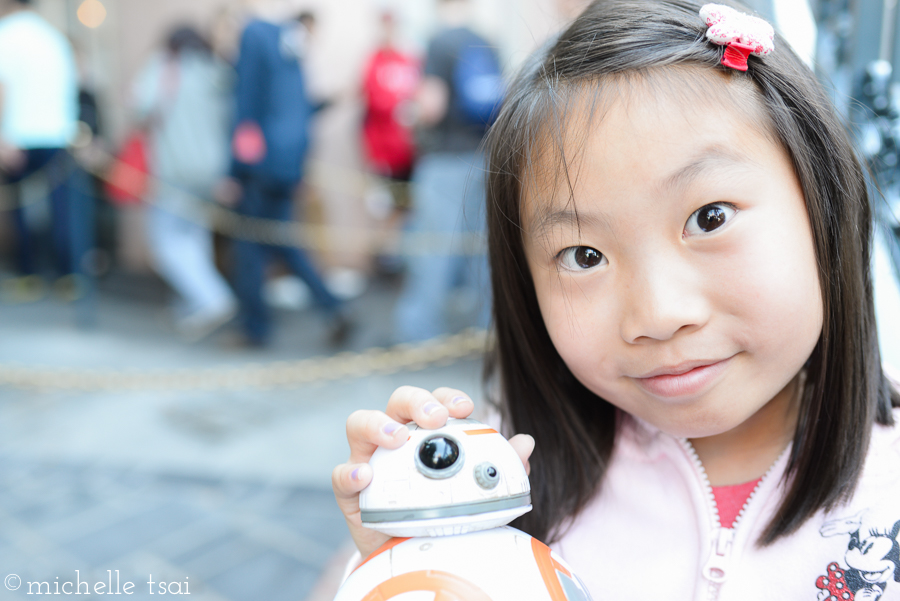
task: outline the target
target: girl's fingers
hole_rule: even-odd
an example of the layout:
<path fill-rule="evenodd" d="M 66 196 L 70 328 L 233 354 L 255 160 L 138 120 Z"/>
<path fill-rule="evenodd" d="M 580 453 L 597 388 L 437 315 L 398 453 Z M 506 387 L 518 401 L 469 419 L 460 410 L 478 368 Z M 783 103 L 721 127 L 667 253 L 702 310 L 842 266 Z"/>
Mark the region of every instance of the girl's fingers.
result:
<path fill-rule="evenodd" d="M 338 465 L 332 472 L 332 484 L 336 499 L 345 515 L 358 514 L 359 508 L 359 494 L 372 480 L 372 468 L 366 463 L 355 464 L 351 463 Z"/>
<path fill-rule="evenodd" d="M 464 418 L 469 416 L 474 409 L 474 403 L 468 395 L 459 390 L 445 387 L 441 387 L 433 391 L 432 395 L 448 409 L 449 417 L 460 418 Z"/>
<path fill-rule="evenodd" d="M 408 430 L 406 426 L 382 412 L 373 410 L 359 410 L 350 415 L 346 425 L 347 437 L 350 448 L 350 454 L 349 463 L 356 464 L 368 462 L 377 447 L 382 446 L 393 449 L 402 445 L 408 439 Z"/>
<path fill-rule="evenodd" d="M 410 386 L 402 386 L 394 391 L 389 400 L 386 411 L 387 415 L 400 423 L 414 422 L 423 428 L 432 429 L 438 428 L 444 425 L 449 415 L 449 411 L 434 394 L 424 389 Z"/>
<path fill-rule="evenodd" d="M 424 389 L 410 386 L 403 386 L 394 391 L 389 400 L 386 412 L 367 410 L 356 411 L 347 419 L 347 436 L 350 447 L 350 463 L 363 463 L 369 460 L 377 447 L 381 446 L 392 449 L 397 448 L 410 436 L 405 424 L 413 421 L 423 428 L 434 429 L 443 426 L 449 416 L 461 418 L 468 416 L 474 410 L 474 405 L 470 398 L 459 390 L 448 388 L 439 388 L 432 393 Z"/>
<path fill-rule="evenodd" d="M 522 461 L 526 471 L 526 474 L 530 474 L 530 467 L 529 458 L 534 450 L 535 444 L 534 438 L 532 436 L 525 434 L 519 434 L 510 438 L 509 441 Z"/>
<path fill-rule="evenodd" d="M 337 465 L 332 474 L 332 483 L 336 501 L 346 520 L 352 537 L 362 556 L 366 557 L 390 538 L 379 532 L 362 526 L 359 504 L 359 491 L 371 482 L 372 474 L 371 468 L 366 464 L 348 464 Z"/>

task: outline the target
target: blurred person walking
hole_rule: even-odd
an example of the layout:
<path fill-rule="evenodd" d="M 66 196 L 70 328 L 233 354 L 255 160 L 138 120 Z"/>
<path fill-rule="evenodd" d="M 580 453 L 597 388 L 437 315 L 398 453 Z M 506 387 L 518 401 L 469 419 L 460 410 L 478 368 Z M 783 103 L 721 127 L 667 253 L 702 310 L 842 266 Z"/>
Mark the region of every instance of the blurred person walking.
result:
<path fill-rule="evenodd" d="M 429 43 L 422 82 L 417 93 L 418 121 L 418 157 L 412 176 L 412 212 L 409 229 L 412 233 L 429 233 L 433 247 L 429 253 L 410 256 L 403 288 L 394 313 L 395 338 L 402 342 L 427 339 L 447 332 L 446 309 L 454 288 L 461 285 L 472 301 L 476 325 L 487 327 L 490 315 L 490 284 L 485 253 L 467 254 L 461 251 L 465 241 L 480 238 L 485 226 L 483 155 L 480 149 L 481 141 L 504 94 L 497 55 L 491 45 L 468 26 L 471 6 L 467 0 L 437 0 L 441 27 Z"/>
<path fill-rule="evenodd" d="M 364 146 L 369 164 L 378 175 L 398 181 L 408 181 L 411 174 L 414 156 L 413 122 L 414 98 L 420 79 L 420 66 L 417 58 L 398 48 L 395 37 L 396 24 L 394 13 L 386 12 L 381 15 L 381 43 L 369 59 L 364 71 L 363 88 L 365 111 L 362 129 Z"/>
<path fill-rule="evenodd" d="M 286 222 L 293 221 L 294 195 L 303 176 L 303 164 L 308 151 L 311 119 L 325 104 L 316 105 L 309 99 L 303 69 L 303 57 L 313 18 L 310 13 L 304 13 L 293 20 L 273 22 L 255 18 L 247 24 L 242 34 L 236 68 L 237 73 L 236 96 L 237 124 L 232 141 L 231 191 L 223 190 L 219 195 L 225 200 L 237 198 L 236 210 L 243 216 Z M 348 335 L 350 324 L 343 311 L 342 302 L 330 292 L 305 252 L 295 247 L 260 244 L 249 240 L 237 239 L 234 245 L 234 282 L 240 302 L 240 320 L 249 346 L 265 346 L 271 337 L 271 318 L 262 294 L 266 267 L 271 257 L 280 257 L 308 286 L 316 303 L 328 316 L 331 343 L 340 344 Z"/>
<path fill-rule="evenodd" d="M 412 172 L 415 150 L 413 127 L 414 123 L 414 99 L 421 77 L 419 59 L 400 49 L 396 39 L 396 18 L 392 12 L 386 11 L 380 15 L 381 38 L 379 46 L 367 61 L 364 71 L 362 90 L 364 105 L 364 116 L 362 126 L 362 141 L 367 161 L 372 172 L 387 180 L 386 184 L 374 188 L 370 198 L 375 201 L 372 212 L 383 220 L 386 233 L 393 238 L 410 208 L 408 183 Z M 402 259 L 393 255 L 376 256 L 376 266 L 383 274 L 394 274 L 402 269 Z"/>
<path fill-rule="evenodd" d="M 48 184 L 52 219 L 51 231 L 54 265 L 58 277 L 55 287 L 61 298 L 68 300 L 86 297 L 91 288 L 86 257 L 93 244 L 93 199 L 83 191 L 85 174 L 66 150 L 78 131 L 78 73 L 72 48 L 67 38 L 31 9 L 29 0 L 0 0 L 0 180 L 13 186 L 14 193 L 20 194 L 20 182 L 41 170 Z M 43 293 L 38 253 L 40 249 L 29 221 L 27 207 L 19 206 L 12 212 L 17 236 L 17 269 L 21 277 L 6 281 L 0 289 L 4 302 L 36 301 Z"/>
<path fill-rule="evenodd" d="M 156 270 L 178 295 L 175 311 L 177 331 L 190 341 L 200 339 L 233 318 L 237 311 L 237 301 L 226 281 L 216 268 L 207 201 L 212 200 L 213 188 L 227 172 L 229 159 L 228 148 L 231 119 L 231 97 L 234 77 L 231 68 L 213 54 L 208 44 L 196 30 L 188 26 L 174 28 L 168 37 L 165 50 L 151 57 L 137 78 L 133 91 L 139 122 L 143 123 L 148 135 L 150 172 L 159 180 L 152 193 L 147 216 L 147 231 L 150 255 Z"/>

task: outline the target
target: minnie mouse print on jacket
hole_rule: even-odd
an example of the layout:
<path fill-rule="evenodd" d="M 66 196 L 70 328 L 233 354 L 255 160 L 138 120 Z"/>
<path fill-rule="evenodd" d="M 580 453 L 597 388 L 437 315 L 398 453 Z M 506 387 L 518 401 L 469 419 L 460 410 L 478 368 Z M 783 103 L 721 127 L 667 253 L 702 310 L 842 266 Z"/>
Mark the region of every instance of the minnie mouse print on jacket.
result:
<path fill-rule="evenodd" d="M 900 542 L 897 537 L 900 532 L 900 518 L 896 521 L 890 529 L 866 528 L 864 524 L 867 511 L 863 510 L 850 517 L 834 519 L 825 523 L 820 530 L 822 537 L 850 536 L 843 562 L 835 561 L 828 564 L 827 575 L 818 577 L 816 585 L 820 590 L 818 601 L 864 601 L 880 599 L 892 583 L 900 583 Z M 900 584 L 893 584 L 894 589 Z"/>

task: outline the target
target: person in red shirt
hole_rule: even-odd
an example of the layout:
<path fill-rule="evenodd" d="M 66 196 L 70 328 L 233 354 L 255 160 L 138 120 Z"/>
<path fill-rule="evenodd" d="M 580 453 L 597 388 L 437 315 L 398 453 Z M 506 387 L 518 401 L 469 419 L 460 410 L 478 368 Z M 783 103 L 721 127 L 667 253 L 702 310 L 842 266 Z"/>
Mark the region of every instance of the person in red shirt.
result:
<path fill-rule="evenodd" d="M 362 129 L 364 149 L 373 170 L 379 175 L 396 180 L 407 181 L 411 172 L 415 150 L 412 127 L 413 123 L 412 105 L 420 79 L 420 65 L 417 58 L 398 49 L 395 40 L 395 18 L 392 13 L 386 12 L 381 15 L 382 43 L 369 60 L 364 73 L 363 92 L 365 103 L 365 114 Z"/>
<path fill-rule="evenodd" d="M 411 205 L 408 186 L 416 154 L 413 126 L 415 121 L 415 98 L 421 79 L 421 66 L 418 58 L 399 49 L 396 40 L 396 19 L 393 13 L 385 11 L 380 16 L 381 36 L 380 44 L 368 60 L 364 72 L 361 90 L 365 109 L 362 127 L 362 145 L 370 171 L 386 180 L 386 185 L 377 187 L 373 199 L 376 203 L 373 212 L 381 218 L 386 237 L 383 243 L 384 252 L 375 258 L 376 270 L 386 275 L 397 274 L 403 267 L 402 260 L 388 251 L 398 244 L 397 237 Z"/>

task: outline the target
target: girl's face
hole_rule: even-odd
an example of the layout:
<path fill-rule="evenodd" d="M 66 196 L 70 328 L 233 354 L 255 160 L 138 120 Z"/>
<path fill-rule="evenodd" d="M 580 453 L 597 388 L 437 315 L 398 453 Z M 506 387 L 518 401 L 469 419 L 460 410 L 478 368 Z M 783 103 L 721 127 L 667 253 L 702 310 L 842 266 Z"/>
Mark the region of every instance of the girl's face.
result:
<path fill-rule="evenodd" d="M 526 190 L 523 207 L 526 252 L 543 318 L 556 349 L 577 379 L 598 396 L 671 434 L 690 438 L 714 436 L 760 420 L 749 420 L 769 404 L 790 407 L 792 384 L 817 342 L 824 318 L 814 248 L 802 190 L 786 153 L 749 114 L 763 114 L 750 88 L 726 82 L 723 75 L 710 71 L 697 93 L 673 93 L 645 81 L 634 84 L 594 118 L 572 119 L 567 136 L 583 143 L 568 164 L 570 189 L 566 178 L 540 177 Z"/>

